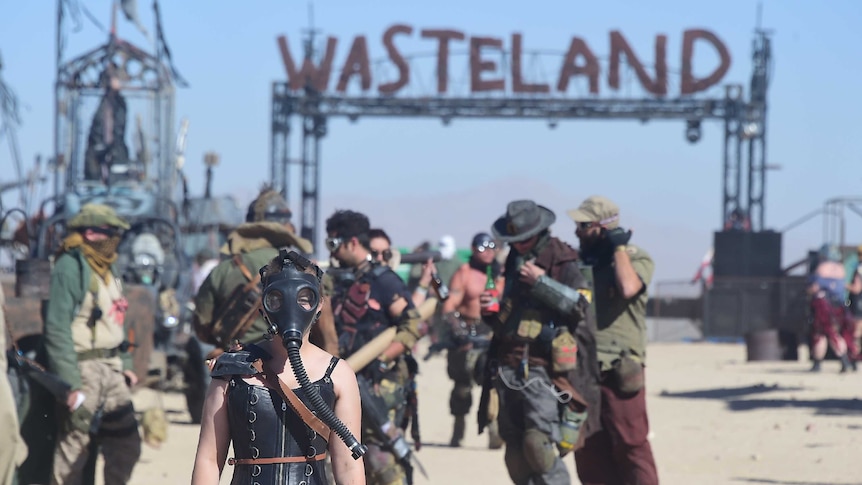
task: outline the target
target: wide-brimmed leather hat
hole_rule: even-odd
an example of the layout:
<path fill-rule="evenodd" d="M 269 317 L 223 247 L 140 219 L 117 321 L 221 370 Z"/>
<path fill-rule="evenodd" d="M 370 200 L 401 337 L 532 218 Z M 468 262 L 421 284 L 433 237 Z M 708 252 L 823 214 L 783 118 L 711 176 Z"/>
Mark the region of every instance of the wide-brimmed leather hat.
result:
<path fill-rule="evenodd" d="M 508 243 L 524 241 L 548 228 L 555 220 L 555 214 L 549 209 L 530 200 L 516 200 L 508 204 L 506 213 L 495 221 L 491 229 L 495 237 L 502 242 Z"/>

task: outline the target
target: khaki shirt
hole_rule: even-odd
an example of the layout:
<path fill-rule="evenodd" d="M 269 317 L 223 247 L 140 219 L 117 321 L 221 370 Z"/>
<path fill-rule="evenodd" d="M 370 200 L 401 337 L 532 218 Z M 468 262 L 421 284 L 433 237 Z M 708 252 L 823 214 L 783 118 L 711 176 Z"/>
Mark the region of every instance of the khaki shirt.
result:
<path fill-rule="evenodd" d="M 623 298 L 616 284 L 615 268 L 613 264 L 603 267 L 593 269 L 597 328 L 596 339 L 598 360 L 602 371 L 610 370 L 612 362 L 620 357 L 620 352 L 629 351 L 645 362 L 646 350 L 646 308 L 648 297 L 647 288 L 651 281 L 654 271 L 654 262 L 646 252 L 634 245 L 628 245 L 626 249 L 634 269 L 644 285 L 643 291 L 629 300 Z"/>
<path fill-rule="evenodd" d="M 85 296 L 71 324 L 71 333 L 75 352 L 79 353 L 95 349 L 114 349 L 121 345 L 125 338 L 124 319 L 128 304 L 123 294 L 121 280 L 113 275 L 107 284 L 102 278 L 94 275 L 91 284 L 97 288 L 97 292 L 88 291 Z M 92 327 L 88 325 L 95 305 L 101 310 L 101 317 L 95 321 Z M 119 366 L 121 362 L 117 356 L 116 360 Z"/>

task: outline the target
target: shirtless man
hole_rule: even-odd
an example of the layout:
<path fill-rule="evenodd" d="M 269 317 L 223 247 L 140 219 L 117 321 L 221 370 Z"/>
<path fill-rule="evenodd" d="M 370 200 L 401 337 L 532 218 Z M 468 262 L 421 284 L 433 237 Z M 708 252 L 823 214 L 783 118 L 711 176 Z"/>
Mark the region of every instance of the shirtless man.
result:
<path fill-rule="evenodd" d="M 450 282 L 450 295 L 442 307 L 444 321 L 448 323 L 451 335 L 452 345 L 448 351 L 447 373 L 455 383 L 450 398 L 450 411 L 455 420 L 450 446 L 458 448 L 465 432 L 465 417 L 469 412 L 472 402 L 471 389 L 475 380 L 479 381 L 481 376 L 476 376 L 477 361 L 483 360 L 490 342 L 491 330 L 481 319 L 480 295 L 485 291 L 489 264 L 495 279 L 496 288 L 501 289 L 504 284 L 499 263 L 495 259 L 497 246 L 492 236 L 486 233 L 480 233 L 475 235 L 472 241 L 472 252 L 470 260 L 456 271 Z M 503 443 L 499 436 L 496 420 L 489 427 L 489 449 L 499 449 Z"/>
<path fill-rule="evenodd" d="M 851 314 L 845 305 L 846 271 L 841 261 L 842 255 L 837 247 L 824 244 L 819 253 L 819 264 L 811 275 L 808 290 L 814 321 L 812 336 L 812 372 L 819 372 L 829 344 L 834 352 L 841 362 L 841 373 L 856 369 L 856 348 L 853 338 L 854 322 Z"/>

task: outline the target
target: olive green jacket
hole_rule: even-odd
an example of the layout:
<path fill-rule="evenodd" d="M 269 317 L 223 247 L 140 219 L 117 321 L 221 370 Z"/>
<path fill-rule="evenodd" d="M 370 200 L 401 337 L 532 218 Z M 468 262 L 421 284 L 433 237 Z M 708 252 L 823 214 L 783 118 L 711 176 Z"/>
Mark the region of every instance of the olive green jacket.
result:
<path fill-rule="evenodd" d="M 202 284 L 195 298 L 195 316 L 200 325 L 205 327 L 211 324 L 215 317 L 214 313 L 225 301 L 231 294 L 237 286 L 246 284 L 247 280 L 238 267 L 234 263 L 231 257 L 220 262 L 210 273 Z M 260 269 L 278 255 L 278 249 L 271 247 L 264 247 L 241 254 L 241 259 L 252 275 L 256 275 Z M 250 343 L 260 340 L 267 331 L 267 326 L 262 317 L 258 317 L 244 335 L 238 336 L 243 343 Z"/>
<path fill-rule="evenodd" d="M 74 347 L 71 329 L 71 325 L 86 294 L 89 289 L 92 276 L 92 270 L 79 249 L 72 249 L 59 257 L 55 262 L 51 274 L 50 292 L 45 312 L 44 344 L 48 360 L 49 369 L 70 384 L 73 390 L 81 388 L 81 378 L 78 366 L 78 357 Z M 132 370 L 132 356 L 127 351 L 120 354 L 124 370 Z M 128 336 L 128 320 L 126 318 L 124 332 Z"/>

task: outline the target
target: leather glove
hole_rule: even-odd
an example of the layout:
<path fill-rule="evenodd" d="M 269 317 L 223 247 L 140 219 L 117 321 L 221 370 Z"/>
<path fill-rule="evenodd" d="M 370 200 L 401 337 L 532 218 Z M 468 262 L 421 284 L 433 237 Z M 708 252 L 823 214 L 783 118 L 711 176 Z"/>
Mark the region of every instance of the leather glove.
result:
<path fill-rule="evenodd" d="M 373 385 L 380 384 L 385 374 L 388 370 L 388 366 L 383 362 L 379 359 L 375 359 L 374 361 L 370 363 L 368 367 L 369 371 L 369 376 Z"/>
<path fill-rule="evenodd" d="M 626 231 L 626 230 L 620 227 L 616 227 L 607 231 L 606 236 L 608 242 L 612 249 L 614 249 L 618 247 L 627 245 L 632 235 L 632 231 L 630 230 Z"/>

